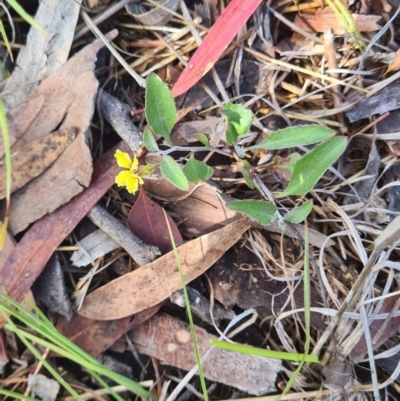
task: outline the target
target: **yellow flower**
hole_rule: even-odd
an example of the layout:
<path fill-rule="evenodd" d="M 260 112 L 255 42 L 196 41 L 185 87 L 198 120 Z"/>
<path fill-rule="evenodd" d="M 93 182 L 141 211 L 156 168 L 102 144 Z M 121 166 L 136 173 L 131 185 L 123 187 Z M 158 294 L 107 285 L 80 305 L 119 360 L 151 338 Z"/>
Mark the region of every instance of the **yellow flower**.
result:
<path fill-rule="evenodd" d="M 132 160 L 128 154 L 117 149 L 114 155 L 115 158 L 119 167 L 126 169 L 126 170 L 119 172 L 115 179 L 115 182 L 119 188 L 125 186 L 128 192 L 134 194 L 138 189 L 139 185 L 143 185 L 144 181 L 143 182 L 142 176 L 148 175 L 153 172 L 153 166 L 149 164 L 143 166 L 139 166 L 139 163 L 136 157 Z"/>

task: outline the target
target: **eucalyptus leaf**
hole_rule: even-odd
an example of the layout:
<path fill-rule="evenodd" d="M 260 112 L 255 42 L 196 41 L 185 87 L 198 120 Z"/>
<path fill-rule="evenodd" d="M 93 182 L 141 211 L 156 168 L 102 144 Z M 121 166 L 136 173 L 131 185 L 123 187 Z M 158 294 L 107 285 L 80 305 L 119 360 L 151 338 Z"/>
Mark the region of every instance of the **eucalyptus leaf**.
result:
<path fill-rule="evenodd" d="M 327 140 L 335 135 L 335 131 L 322 126 L 313 124 L 314 125 L 301 125 L 287 128 L 276 131 L 269 135 L 264 140 L 257 144 L 246 148 L 246 150 L 263 149 L 282 149 L 313 144 Z"/>
<path fill-rule="evenodd" d="M 322 144 L 318 145 L 311 151 L 299 159 L 294 165 L 293 172 L 286 190 L 281 193 L 274 195 L 278 198 L 293 195 L 304 195 L 311 190 L 329 167 L 336 161 L 346 148 L 347 144 L 346 138 L 342 136 L 338 136 L 330 139 Z"/>
<path fill-rule="evenodd" d="M 143 135 L 143 145 L 150 151 L 155 151 L 159 150 L 158 144 L 157 143 L 155 139 L 153 134 L 149 128 L 145 128 Z"/>
<path fill-rule="evenodd" d="M 308 216 L 312 209 L 313 204 L 314 203 L 310 200 L 297 207 L 293 209 L 284 216 L 284 220 L 289 222 L 293 224 L 297 224 L 303 222 Z"/>
<path fill-rule="evenodd" d="M 249 217 L 253 220 L 264 226 L 271 224 L 275 217 L 277 210 L 276 206 L 272 202 L 253 200 L 243 200 L 241 201 L 235 201 L 228 204 L 227 207 L 231 210 L 239 212 Z"/>
<path fill-rule="evenodd" d="M 208 180 L 213 174 L 213 169 L 205 163 L 201 161 L 196 160 L 192 154 L 191 156 L 183 168 L 183 172 L 189 181 L 195 183 Z"/>
<path fill-rule="evenodd" d="M 151 73 L 146 80 L 145 112 L 147 121 L 155 133 L 165 138 L 169 143 L 169 137 L 176 120 L 176 106 L 172 95 L 167 85 L 155 74 Z"/>
<path fill-rule="evenodd" d="M 170 156 L 166 155 L 161 163 L 160 167 L 160 171 L 164 178 L 165 178 L 171 183 L 181 190 L 189 190 L 189 184 L 187 179 L 185 175 L 175 160 Z"/>

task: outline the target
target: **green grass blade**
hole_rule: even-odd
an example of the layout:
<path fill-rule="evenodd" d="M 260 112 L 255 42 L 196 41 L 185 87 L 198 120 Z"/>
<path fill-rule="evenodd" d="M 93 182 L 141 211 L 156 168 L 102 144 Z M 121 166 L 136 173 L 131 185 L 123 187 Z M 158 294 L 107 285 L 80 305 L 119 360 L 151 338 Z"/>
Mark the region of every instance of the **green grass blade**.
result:
<path fill-rule="evenodd" d="M 14 61 L 10 43 L 7 36 L 4 26 L 3 22 L 0 19 L 0 33 L 3 39 L 8 53 L 10 57 L 11 61 Z"/>
<path fill-rule="evenodd" d="M 204 398 L 205 401 L 208 401 L 208 395 L 200 356 L 197 339 L 196 337 L 193 319 L 190 307 L 189 297 L 188 295 L 184 277 L 180 260 L 179 256 L 173 236 L 171 228 L 168 220 L 165 211 L 164 212 L 165 218 L 169 233 L 170 238 L 174 253 L 176 263 L 178 268 L 183 290 L 185 301 L 188 318 L 189 321 L 192 339 L 195 355 L 196 361 L 198 368 L 199 376 Z"/>
<path fill-rule="evenodd" d="M 27 340 L 41 345 L 60 355 L 73 361 L 82 366 L 90 372 L 94 372 L 95 379 L 112 393 L 117 400 L 123 401 L 118 394 L 113 391 L 98 375 L 107 377 L 119 384 L 124 386 L 129 390 L 145 398 L 149 398 L 149 393 L 135 382 L 128 378 L 112 371 L 106 368 L 94 358 L 89 355 L 68 339 L 60 334 L 52 324 L 36 306 L 32 306 L 36 311 L 38 315 L 37 317 L 30 311 L 8 296 L 4 294 L 0 294 L 9 304 L 0 301 L 0 312 L 11 315 L 30 328 L 31 332 L 21 331 L 18 333 Z M 11 331 L 15 331 L 15 325 L 10 325 L 7 322 L 6 327 Z M 44 339 L 39 337 L 32 333 L 32 330 L 46 338 Z"/>
<path fill-rule="evenodd" d="M 304 355 L 297 368 L 290 378 L 285 387 L 282 393 L 277 397 L 275 401 L 279 401 L 290 389 L 295 381 L 301 370 L 303 366 L 306 361 L 306 357 L 309 353 L 310 343 L 310 330 L 311 326 L 310 321 L 310 307 L 311 303 L 310 286 L 309 258 L 309 250 L 308 227 L 307 222 L 305 222 L 304 227 L 304 272 L 303 276 L 304 296 L 304 300 L 305 332 L 306 337 L 305 341 L 304 350 Z"/>
<path fill-rule="evenodd" d="M 41 401 L 41 400 L 20 394 L 13 391 L 11 391 L 0 388 L 0 395 L 4 395 L 13 399 L 16 399 L 26 401 Z"/>
<path fill-rule="evenodd" d="M 4 312 L 2 312 L 4 317 L 8 321 L 5 327 L 13 331 L 17 335 L 20 340 L 40 362 L 48 371 L 58 383 L 63 386 L 66 391 L 78 401 L 85 401 L 79 395 L 62 377 L 41 355 L 39 351 L 26 339 L 22 330 L 18 329 L 16 325 L 12 321 Z"/>
<path fill-rule="evenodd" d="M 215 340 L 210 340 L 210 344 L 219 348 L 225 349 L 225 350 L 237 352 L 250 355 L 269 358 L 299 362 L 303 360 L 310 363 L 318 363 L 318 357 L 313 355 L 302 354 L 283 352 L 264 349 L 254 347 L 245 345 L 229 343 L 230 342 Z"/>
<path fill-rule="evenodd" d="M 326 0 L 329 6 L 335 14 L 345 28 L 348 33 L 353 39 L 358 49 L 362 52 L 364 49 L 364 47 L 356 37 L 360 37 L 357 27 L 353 18 L 347 7 L 339 0 Z"/>
<path fill-rule="evenodd" d="M 19 1 L 13 0 L 7 0 L 7 2 L 15 11 L 18 14 L 29 24 L 44 36 L 48 36 L 45 30 L 36 22 L 32 16 L 28 14 L 18 2 Z"/>
<path fill-rule="evenodd" d="M 5 214 L 3 223 L 2 228 L 0 234 L 0 252 L 2 251 L 7 233 L 8 222 L 9 218 L 10 203 L 11 189 L 11 155 L 9 137 L 8 132 L 8 128 L 6 119 L 6 115 L 2 99 L 0 97 L 0 126 L 2 131 L 4 147 L 5 155 L 6 181 L 6 197 Z"/>

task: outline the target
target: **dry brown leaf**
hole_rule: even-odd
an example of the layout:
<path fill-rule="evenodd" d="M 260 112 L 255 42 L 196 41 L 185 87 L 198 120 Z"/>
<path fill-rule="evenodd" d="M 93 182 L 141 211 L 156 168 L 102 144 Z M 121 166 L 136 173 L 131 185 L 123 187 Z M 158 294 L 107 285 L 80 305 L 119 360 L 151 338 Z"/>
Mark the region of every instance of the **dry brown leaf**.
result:
<path fill-rule="evenodd" d="M 98 320 L 104 320 L 119 319 L 134 314 L 151 307 L 165 300 L 175 291 L 182 287 L 173 250 L 165 255 L 141 268 L 123 276 L 96 290 L 87 297 L 81 309 L 77 312 L 86 318 Z M 231 247 L 238 241 L 241 236 L 250 226 L 248 219 L 241 219 L 214 232 L 191 241 L 179 247 L 178 251 L 186 284 L 202 274 L 212 265 Z"/>
<path fill-rule="evenodd" d="M 78 134 L 75 140 L 51 167 L 24 187 L 16 192 L 12 197 L 10 217 L 10 230 L 14 233 L 20 232 L 32 222 L 63 205 L 89 185 L 92 172 L 92 161 L 90 151 L 85 143 L 94 108 L 94 98 L 97 90 L 98 82 L 93 71 L 97 53 L 104 45 L 100 40 L 96 40 L 73 57 L 61 68 L 47 78 L 30 94 L 7 114 L 10 132 L 14 132 L 14 141 L 20 137 L 27 142 L 45 135 L 61 124 L 60 129 L 76 127 Z M 113 39 L 118 33 L 114 30 L 108 34 L 108 39 Z"/>
<path fill-rule="evenodd" d="M 330 29 L 337 35 L 343 35 L 348 33 L 342 23 L 329 7 L 326 7 L 323 11 L 314 15 L 306 14 L 296 15 L 294 21 L 295 25 L 307 32 L 323 32 Z M 378 30 L 382 27 L 377 22 L 383 18 L 379 15 L 351 14 L 358 32 L 369 32 Z"/>
<path fill-rule="evenodd" d="M 195 135 L 201 133 L 209 136 L 210 145 L 214 147 L 218 146 L 220 140 L 224 140 L 227 127 L 226 119 L 223 117 L 210 117 L 203 120 L 193 121 L 188 121 L 175 125 L 171 134 L 171 139 L 176 146 L 187 146 L 187 145 L 195 142 L 199 142 Z"/>
<path fill-rule="evenodd" d="M 396 51 L 393 61 L 388 67 L 384 75 L 386 75 L 391 72 L 395 72 L 399 70 L 400 68 L 400 49 Z"/>
<path fill-rule="evenodd" d="M 239 389 L 253 395 L 261 395 L 276 391 L 275 382 L 278 374 L 282 369 L 280 360 L 275 360 L 237 353 L 215 348 L 211 353 L 203 365 L 204 374 L 207 379 L 225 384 Z M 156 315 L 146 322 L 128 333 L 135 346 L 136 351 L 156 358 L 169 365 L 188 371 L 196 364 L 191 338 L 189 325 L 171 317 L 163 315 Z M 195 332 L 200 354 L 204 355 L 210 347 L 210 340 L 217 338 L 201 328 L 195 327 Z"/>
<path fill-rule="evenodd" d="M 20 140 L 16 141 L 11 148 L 11 162 L 12 166 L 11 177 L 11 193 L 22 187 L 34 178 L 38 176 L 49 167 L 75 138 L 77 130 L 73 128 L 67 128 L 49 134 L 43 137 L 27 142 Z M 6 175 L 4 162 L 0 160 L 0 200 L 6 196 Z"/>
<path fill-rule="evenodd" d="M 227 195 L 219 193 L 218 188 L 207 183 L 203 183 L 189 193 L 180 199 L 176 199 L 171 208 L 174 214 L 183 222 L 179 228 L 191 236 L 200 235 L 215 230 L 222 224 L 230 223 L 241 218 L 241 214 L 228 209 L 226 205 L 234 199 Z M 309 241 L 311 245 L 321 248 L 327 236 L 309 227 Z M 304 226 L 300 224 L 286 226 L 284 234 L 293 238 L 297 238 L 304 233 Z M 265 228 L 256 222 L 251 222 L 252 227 L 266 230 L 272 232 L 282 233 L 278 223 L 274 222 Z M 333 241 L 329 240 L 327 244 L 334 245 Z M 167 192 L 163 192 L 163 196 L 168 198 Z M 163 186 L 164 190 L 169 187 Z"/>

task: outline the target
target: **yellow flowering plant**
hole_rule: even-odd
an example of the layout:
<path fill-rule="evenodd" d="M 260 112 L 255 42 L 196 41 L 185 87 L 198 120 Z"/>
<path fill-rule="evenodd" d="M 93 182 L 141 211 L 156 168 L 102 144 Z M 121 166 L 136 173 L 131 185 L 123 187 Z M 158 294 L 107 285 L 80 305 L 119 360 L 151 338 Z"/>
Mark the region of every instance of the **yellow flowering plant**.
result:
<path fill-rule="evenodd" d="M 132 160 L 128 153 L 122 152 L 121 150 L 117 149 L 114 155 L 116 159 L 118 166 L 125 170 L 119 172 L 115 179 L 115 182 L 118 187 L 125 187 L 129 193 L 134 194 L 138 189 L 139 185 L 143 185 L 144 182 L 142 177 L 146 176 L 153 173 L 154 169 L 152 165 L 148 164 L 143 166 L 139 166 L 139 162 L 136 156 Z"/>

